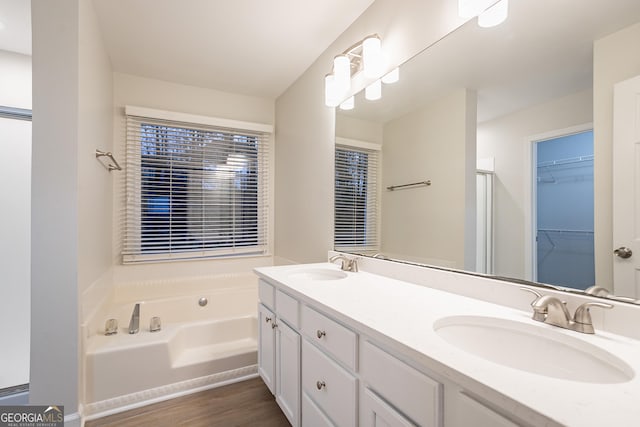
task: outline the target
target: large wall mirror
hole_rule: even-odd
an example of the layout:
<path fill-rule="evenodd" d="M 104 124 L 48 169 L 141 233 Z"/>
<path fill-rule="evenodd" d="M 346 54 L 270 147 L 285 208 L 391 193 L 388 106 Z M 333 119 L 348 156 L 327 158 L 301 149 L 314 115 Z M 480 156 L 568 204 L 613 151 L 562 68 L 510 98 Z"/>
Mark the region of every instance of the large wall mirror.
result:
<path fill-rule="evenodd" d="M 612 126 L 612 97 L 602 106 L 598 84 L 616 56 L 616 50 L 637 52 L 628 65 L 640 75 L 640 2 L 636 0 L 512 0 L 507 21 L 494 28 L 481 28 L 473 19 L 400 67 L 400 82 L 384 86 L 381 100 L 367 101 L 362 93 L 356 95 L 354 110 L 336 110 L 336 249 L 399 261 L 405 261 L 541 283 L 579 291 L 599 286 L 602 294 L 612 292 L 637 300 L 635 284 L 614 287 L 611 271 L 620 258 L 613 255 L 612 220 L 609 214 L 599 216 L 597 207 L 612 203 L 610 194 L 598 187 L 599 176 L 612 176 L 611 158 L 598 158 L 603 149 L 611 151 L 611 136 L 599 141 L 597 113 L 606 118 L 603 126 Z M 339 194 L 360 202 L 360 214 L 341 213 Z M 360 185 L 356 190 L 337 190 L 350 182 Z M 599 243 L 608 245 L 605 251 L 597 249 Z M 605 271 L 600 280 L 596 272 Z M 361 185 L 369 179 L 369 188 Z"/>

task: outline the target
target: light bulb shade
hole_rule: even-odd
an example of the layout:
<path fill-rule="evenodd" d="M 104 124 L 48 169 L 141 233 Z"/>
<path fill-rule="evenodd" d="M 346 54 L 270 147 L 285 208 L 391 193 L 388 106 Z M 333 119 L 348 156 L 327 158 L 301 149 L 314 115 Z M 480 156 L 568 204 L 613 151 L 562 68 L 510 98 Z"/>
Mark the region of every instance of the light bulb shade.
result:
<path fill-rule="evenodd" d="M 381 80 L 377 80 L 365 88 L 365 98 L 368 100 L 377 100 L 381 98 L 382 92 L 382 87 Z"/>
<path fill-rule="evenodd" d="M 381 40 L 376 36 L 367 37 L 363 42 L 363 70 L 365 78 L 378 78 L 382 72 L 383 61 L 381 49 Z"/>
<path fill-rule="evenodd" d="M 400 80 L 399 79 L 399 67 L 397 67 L 391 71 L 384 76 L 381 80 L 383 83 L 388 84 L 395 83 Z"/>
<path fill-rule="evenodd" d="M 349 59 L 346 55 L 339 55 L 334 58 L 333 71 L 337 93 L 345 94 L 350 88 L 351 80 L 351 63 Z"/>
<path fill-rule="evenodd" d="M 354 96 L 351 96 L 351 97 L 347 99 L 343 102 L 340 105 L 340 109 L 343 110 L 351 110 L 353 109 L 355 105 L 355 101 Z"/>
<path fill-rule="evenodd" d="M 335 107 L 339 105 L 339 95 L 336 90 L 335 78 L 333 74 L 327 74 L 325 77 L 325 105 L 328 107 Z"/>
<path fill-rule="evenodd" d="M 508 16 L 508 0 L 501 0 L 488 9 L 481 13 L 478 17 L 478 25 L 484 28 L 488 28 L 496 26 L 500 24 L 506 20 Z"/>
<path fill-rule="evenodd" d="M 461 18 L 465 19 L 469 19 L 479 15 L 489 7 L 494 4 L 496 0 L 458 0 L 458 13 Z"/>

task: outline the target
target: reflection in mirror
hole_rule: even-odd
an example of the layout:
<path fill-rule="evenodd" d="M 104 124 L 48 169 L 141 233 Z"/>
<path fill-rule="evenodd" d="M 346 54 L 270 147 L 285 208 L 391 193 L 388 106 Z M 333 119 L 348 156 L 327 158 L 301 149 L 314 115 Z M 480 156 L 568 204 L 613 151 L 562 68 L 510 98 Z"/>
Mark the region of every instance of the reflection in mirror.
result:
<path fill-rule="evenodd" d="M 522 0 L 511 4 L 508 20 L 501 25 L 490 29 L 480 28 L 474 19 L 400 67 L 400 82 L 384 87 L 381 101 L 366 101 L 362 93 L 356 96 L 354 110 L 336 112 L 336 139 L 342 150 L 351 146 L 379 151 L 379 183 L 366 188 L 366 169 L 359 169 L 361 204 L 379 217 L 367 222 L 367 209 L 361 211 L 362 217 L 348 219 L 348 226 L 376 237 L 351 241 L 349 251 L 387 258 L 549 284 L 600 294 L 615 293 L 613 272 L 619 262 L 612 256 L 611 196 L 593 184 L 611 175 L 612 77 L 622 67 L 627 74 L 617 82 L 640 74 L 640 65 L 637 60 L 637 42 L 640 38 L 640 3 L 636 0 L 597 1 L 593 0 Z M 431 185 L 406 186 L 390 192 L 386 187 L 431 181 Z M 366 205 L 366 194 L 376 194 L 376 205 Z M 623 300 L 639 298 L 629 294 Z"/>

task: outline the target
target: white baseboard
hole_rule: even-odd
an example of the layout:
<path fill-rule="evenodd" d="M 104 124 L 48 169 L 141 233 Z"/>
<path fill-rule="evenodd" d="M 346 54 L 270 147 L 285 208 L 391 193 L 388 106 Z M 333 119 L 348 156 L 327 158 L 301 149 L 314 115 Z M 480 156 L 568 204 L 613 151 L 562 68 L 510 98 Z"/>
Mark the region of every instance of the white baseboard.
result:
<path fill-rule="evenodd" d="M 84 407 L 85 421 L 96 419 L 159 402 L 206 390 L 246 380 L 257 377 L 257 364 L 246 367 L 167 385 L 97 402 L 86 404 Z"/>
<path fill-rule="evenodd" d="M 84 423 L 83 422 L 79 413 L 77 412 L 67 415 L 65 415 L 64 419 L 64 423 L 65 427 L 82 427 Z"/>
<path fill-rule="evenodd" d="M 6 406 L 27 405 L 29 402 L 29 392 L 27 391 L 12 394 L 0 397 L 0 406 Z"/>

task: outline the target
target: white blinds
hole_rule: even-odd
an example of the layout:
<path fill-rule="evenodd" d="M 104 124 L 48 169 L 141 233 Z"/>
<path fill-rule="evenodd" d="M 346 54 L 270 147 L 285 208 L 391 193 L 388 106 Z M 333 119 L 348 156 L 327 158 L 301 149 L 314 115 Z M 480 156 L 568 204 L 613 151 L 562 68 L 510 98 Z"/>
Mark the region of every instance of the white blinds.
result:
<path fill-rule="evenodd" d="M 336 250 L 347 251 L 379 251 L 379 226 L 378 222 L 379 200 L 379 151 L 347 146 L 337 145 L 335 152 L 335 202 L 334 245 Z"/>
<path fill-rule="evenodd" d="M 159 260 L 262 254 L 267 251 L 269 173 L 268 168 L 268 133 L 227 128 L 127 115 L 126 120 L 126 197 L 123 254 L 123 263 Z"/>

